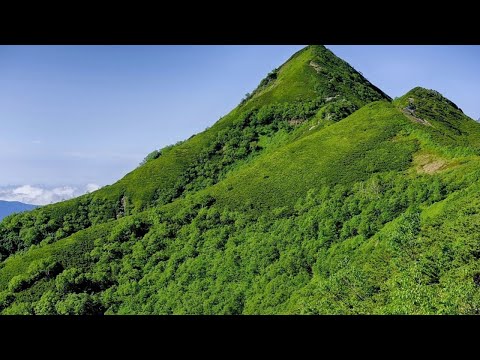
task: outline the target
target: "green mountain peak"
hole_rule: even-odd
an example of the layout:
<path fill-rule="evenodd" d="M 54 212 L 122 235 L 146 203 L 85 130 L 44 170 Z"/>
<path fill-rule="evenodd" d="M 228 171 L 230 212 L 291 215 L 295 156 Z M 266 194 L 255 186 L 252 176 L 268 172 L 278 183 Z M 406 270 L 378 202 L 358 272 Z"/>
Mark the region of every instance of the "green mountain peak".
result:
<path fill-rule="evenodd" d="M 363 76 L 347 63 L 336 56 L 323 46 L 313 45 L 304 48 L 295 54 L 285 63 L 278 68 L 273 70 L 247 98 L 243 101 L 242 105 L 247 108 L 255 106 L 260 106 L 266 103 L 314 100 L 329 102 L 347 101 L 357 108 L 361 107 L 366 103 L 382 99 L 391 100 L 388 96 L 369 82 Z"/>
<path fill-rule="evenodd" d="M 480 125 L 464 115 L 455 104 L 435 91 L 417 87 L 394 101 L 324 46 L 309 45 L 292 56 L 287 62 L 270 72 L 238 106 L 211 127 L 185 141 L 153 152 L 141 165 L 114 184 L 79 198 L 8 217 L 0 223 L 0 313 L 5 314 L 368 314 L 479 313 L 480 281 L 478 236 L 480 204 Z"/>
<path fill-rule="evenodd" d="M 419 101 L 428 101 L 434 100 L 437 102 L 442 102 L 463 113 L 463 111 L 453 102 L 445 97 L 439 92 L 435 90 L 423 88 L 424 87 L 416 87 L 411 90 L 401 98 L 417 99 Z"/>
<path fill-rule="evenodd" d="M 480 140 L 478 136 L 477 123 L 472 119 L 465 115 L 461 109 L 453 102 L 445 97 L 437 91 L 420 87 L 416 87 L 394 101 L 394 104 L 408 117 L 413 121 L 423 125 L 431 127 L 432 136 L 439 142 L 446 146 L 468 146 L 476 148 L 480 148 Z"/>

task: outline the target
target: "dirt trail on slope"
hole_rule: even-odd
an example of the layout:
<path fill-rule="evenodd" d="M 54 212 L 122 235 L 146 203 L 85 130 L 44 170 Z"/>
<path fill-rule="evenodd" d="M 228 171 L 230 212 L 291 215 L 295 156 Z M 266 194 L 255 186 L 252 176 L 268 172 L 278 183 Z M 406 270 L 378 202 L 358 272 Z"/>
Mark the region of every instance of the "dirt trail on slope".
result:
<path fill-rule="evenodd" d="M 419 123 L 426 126 L 432 126 L 428 121 L 417 117 L 413 111 L 407 109 L 403 109 L 402 111 L 407 117 L 415 122 Z"/>

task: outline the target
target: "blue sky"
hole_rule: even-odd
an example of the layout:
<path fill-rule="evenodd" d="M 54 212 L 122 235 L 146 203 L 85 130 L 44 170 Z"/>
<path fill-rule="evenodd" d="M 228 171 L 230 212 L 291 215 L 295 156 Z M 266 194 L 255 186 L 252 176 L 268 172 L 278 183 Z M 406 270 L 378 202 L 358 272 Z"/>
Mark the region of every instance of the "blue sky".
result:
<path fill-rule="evenodd" d="M 303 45 L 285 46 L 0 46 L 0 117 L 2 126 L 0 133 L 0 199 L 47 203 L 57 201 L 114 182 L 136 167 L 146 154 L 153 150 L 186 138 L 205 129 L 236 106 L 245 93 L 250 92 L 269 71 L 281 64 Z M 480 57 L 480 46 L 337 46 L 326 46 L 344 59 L 392 97 L 400 96 L 415 86 L 421 86 L 438 90 L 460 106 L 467 114 L 476 119 L 480 116 L 480 72 L 478 68 Z"/>

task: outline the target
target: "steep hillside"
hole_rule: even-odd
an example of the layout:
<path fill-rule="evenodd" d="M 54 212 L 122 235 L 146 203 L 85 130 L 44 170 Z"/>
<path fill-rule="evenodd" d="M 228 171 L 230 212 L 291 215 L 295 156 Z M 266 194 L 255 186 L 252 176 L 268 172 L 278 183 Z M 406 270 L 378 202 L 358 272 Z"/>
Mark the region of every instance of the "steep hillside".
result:
<path fill-rule="evenodd" d="M 258 144 L 254 148 L 236 149 L 245 144 L 232 142 L 240 137 L 244 143 L 258 143 L 262 136 L 271 137 L 281 126 L 286 133 L 305 121 L 313 117 L 339 120 L 371 101 L 388 98 L 385 94 L 369 83 L 365 78 L 343 61 L 322 46 L 310 46 L 296 54 L 283 65 L 269 74 L 252 93 L 250 97 L 243 100 L 239 106 L 207 130 L 172 148 L 163 155 L 129 174 L 123 179 L 105 191 L 105 195 L 115 193 L 113 198 L 117 199 L 123 195 L 129 199 L 133 211 L 145 208 L 153 204 L 165 203 L 180 195 L 172 190 L 177 185 L 179 177 L 183 175 L 199 162 L 209 161 L 212 155 L 216 155 L 215 148 L 231 145 L 234 154 L 223 160 L 221 166 L 230 165 L 250 155 L 255 155 L 266 147 Z M 242 134 L 235 134 L 235 139 L 228 138 L 232 130 L 242 131 Z M 100 198 L 103 194 L 99 193 L 95 197 Z"/>
<path fill-rule="evenodd" d="M 478 314 L 480 307 L 480 244 L 477 230 L 480 223 L 480 163 L 479 150 L 480 124 L 465 116 L 457 106 L 436 92 L 417 87 L 394 102 L 323 47 L 309 47 L 299 52 L 278 70 L 268 75 L 258 88 L 233 111 L 209 129 L 179 145 L 162 151 L 116 184 L 79 200 L 47 207 L 52 213 L 65 214 L 61 223 L 37 210 L 34 215 L 11 216 L 2 223 L 0 230 L 5 260 L 0 263 L 0 310 L 4 314 L 432 314 Z M 108 209 L 111 194 L 119 207 L 108 216 L 100 217 L 98 208 Z M 329 93 L 328 84 L 334 84 L 335 93 Z"/>
<path fill-rule="evenodd" d="M 432 140 L 446 148 L 448 148 L 452 151 L 463 151 L 465 147 L 472 147 L 479 150 L 474 150 L 475 154 L 480 154 L 480 138 L 478 123 L 464 114 L 462 110 L 455 104 L 436 91 L 417 87 L 395 101 L 396 106 L 413 121 L 427 126 L 431 128 L 428 132 Z"/>
<path fill-rule="evenodd" d="M 342 119 L 370 101 L 389 98 L 348 65 L 322 46 L 310 46 L 300 51 L 284 64 L 266 77 L 248 99 L 244 99 L 238 107 L 207 130 L 175 146 L 164 149 L 152 160 L 128 174 L 118 182 L 93 193 L 76 199 L 45 207 L 28 214 L 11 218 L 0 225 L 0 259 L 34 244 L 57 241 L 80 230 L 160 205 L 168 203 L 189 193 L 203 189 L 216 183 L 225 177 L 228 172 L 249 162 L 257 156 L 300 136 L 312 127 L 321 127 Z"/>

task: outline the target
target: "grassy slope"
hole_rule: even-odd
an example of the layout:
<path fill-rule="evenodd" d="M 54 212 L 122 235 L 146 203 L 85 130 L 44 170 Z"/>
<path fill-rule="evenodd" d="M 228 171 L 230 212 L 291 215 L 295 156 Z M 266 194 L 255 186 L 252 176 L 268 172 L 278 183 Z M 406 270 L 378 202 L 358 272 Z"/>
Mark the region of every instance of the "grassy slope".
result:
<path fill-rule="evenodd" d="M 349 65 L 322 46 L 309 46 L 300 51 L 279 68 L 276 80 L 264 87 L 255 91 L 253 97 L 235 109 L 207 130 L 172 148 L 165 154 L 132 171 L 116 183 L 93 193 L 68 201 L 43 207 L 26 215 L 17 217 L 5 227 L 8 238 L 25 239 L 22 230 L 35 240 L 26 240 L 25 243 L 38 243 L 41 239 L 34 228 L 44 224 L 43 240 L 48 233 L 49 241 L 55 241 L 64 237 L 62 227 L 70 228 L 75 219 L 90 219 L 77 224 L 75 229 L 83 229 L 91 224 L 98 224 L 118 217 L 123 204 L 127 204 L 126 215 L 137 213 L 153 206 L 161 205 L 163 200 L 157 201 L 157 192 L 167 192 L 174 187 L 180 176 L 196 162 L 200 153 L 212 143 L 220 132 L 243 120 L 244 114 L 267 105 L 302 102 L 328 98 L 335 94 L 335 100 L 330 102 L 319 111 L 319 115 L 324 114 L 326 109 L 336 101 L 342 106 L 349 104 L 358 108 L 371 101 L 389 98 L 372 85 Z M 279 133 L 271 137 L 265 137 L 261 139 L 262 146 L 266 149 L 277 147 L 310 133 L 309 129 L 314 126 L 318 129 L 332 123 L 315 117 L 299 127 L 291 134 Z M 2 232 L 2 227 L 0 223 L 0 237 Z M 73 233 L 67 230 L 66 235 Z"/>
<path fill-rule="evenodd" d="M 476 159 L 477 149 L 480 149 L 480 128 L 479 124 L 448 104 L 446 99 L 442 98 L 432 101 L 429 90 L 416 88 L 393 104 L 383 101 L 372 103 L 365 106 L 347 118 L 330 126 L 306 133 L 299 139 L 271 152 L 263 154 L 254 162 L 237 171 L 224 181 L 203 192 L 210 194 L 216 198 L 219 205 L 235 209 L 240 208 L 246 204 L 257 210 L 270 210 L 275 207 L 293 205 L 297 199 L 305 195 L 310 188 L 318 188 L 325 185 L 348 184 L 364 180 L 378 173 L 392 171 L 402 171 L 412 166 L 415 153 L 432 153 L 432 161 L 442 156 L 455 164 L 463 164 L 468 161 Z M 405 116 L 401 110 L 403 99 L 415 96 L 420 107 L 434 109 L 429 118 L 431 127 L 418 124 Z M 445 123 L 458 130 L 454 133 L 448 133 Z M 461 146 L 450 146 L 450 144 L 460 144 Z"/>
<path fill-rule="evenodd" d="M 210 194 L 216 198 L 218 207 L 241 208 L 248 202 L 259 210 L 268 210 L 280 206 L 291 206 L 310 189 L 340 183 L 351 183 L 364 179 L 378 171 L 403 170 L 408 166 L 415 147 L 412 141 L 394 143 L 391 140 L 402 127 L 410 123 L 400 112 L 387 102 L 378 102 L 367 106 L 346 119 L 314 133 L 264 156 L 260 156 L 253 164 L 235 173 L 214 187 L 204 190 L 194 197 Z M 120 219 L 111 223 L 93 227 L 51 245 L 29 251 L 24 257 L 20 255 L 6 261 L 4 266 L 0 271 L 0 288 L 5 288 L 8 281 L 13 275 L 23 272 L 31 260 L 54 253 L 71 244 L 79 244 L 98 232 L 103 233 L 125 219 Z M 170 213 L 175 213 L 183 207 L 185 199 L 180 199 L 166 206 Z M 360 154 L 360 158 L 356 161 L 350 160 Z M 386 152 L 387 147 L 397 150 Z"/>
<path fill-rule="evenodd" d="M 316 83 L 315 72 L 305 65 L 313 55 L 311 47 L 302 50 L 291 58 L 289 62 L 282 67 L 278 80 L 274 85 L 265 89 L 244 105 L 237 107 L 210 128 L 194 136 L 187 141 L 175 147 L 165 155 L 134 170 L 114 184 L 88 195 L 71 200 L 48 206 L 43 207 L 41 211 L 46 213 L 52 218 L 60 218 L 77 208 L 81 200 L 88 198 L 97 199 L 101 201 L 111 200 L 117 202 L 124 195 L 128 196 L 133 206 L 133 211 L 144 209 L 150 205 L 155 192 L 159 188 L 166 188 L 173 187 L 179 175 L 191 164 L 195 161 L 196 157 L 216 136 L 219 131 L 228 127 L 245 111 L 260 107 L 264 104 L 275 102 L 285 102 L 298 99 L 311 99 L 315 94 L 312 89 Z M 282 83 L 288 85 L 282 87 Z"/>
<path fill-rule="evenodd" d="M 431 243 L 438 237 L 448 246 L 449 236 L 457 247 L 476 246 L 469 237 L 478 222 L 476 217 L 478 186 L 475 182 L 470 188 L 464 188 L 465 183 L 478 181 L 480 133 L 480 125 L 465 116 L 445 99 L 428 90 L 416 88 L 392 104 L 385 101 L 371 103 L 340 122 L 297 134 L 282 145 L 262 154 L 252 162 L 231 173 L 224 181 L 193 196 L 198 197 L 208 194 L 216 199 L 215 208 L 249 209 L 260 214 L 282 206 L 291 207 L 311 189 L 340 184 L 349 186 L 377 174 L 392 172 L 400 177 L 413 178 L 429 176 L 442 179 L 450 184 L 460 183 L 459 189 L 449 194 L 446 199 L 424 208 L 422 212 L 422 236 Z M 269 88 L 262 90 L 243 106 L 236 109 L 208 130 L 171 150 L 168 154 L 132 172 L 116 184 L 91 195 L 98 198 L 129 196 L 137 211 L 147 206 L 157 186 L 170 186 L 203 146 L 215 136 L 216 132 L 232 123 L 242 111 L 275 101 L 289 101 L 300 98 L 307 99 L 316 94 L 312 90 L 319 81 L 316 72 L 309 64 L 318 48 L 308 48 L 294 56 L 295 60 L 281 68 L 278 80 Z M 131 216 L 82 231 L 55 243 L 32 248 L 28 252 L 11 257 L 0 266 L 0 289 L 5 289 L 13 276 L 25 273 L 33 260 L 52 257 L 65 268 L 74 267 L 87 270 L 92 266 L 83 255 L 92 249 L 95 240 L 107 238 L 113 227 L 129 221 Z M 358 266 L 368 268 L 379 264 L 369 262 L 369 255 L 385 257 L 381 246 L 377 248 L 379 239 L 389 238 L 397 223 L 402 224 L 403 218 L 399 217 L 369 240 L 359 245 L 357 237 L 331 247 L 327 260 L 335 267 L 337 257 L 350 254 Z M 415 306 L 419 299 L 412 295 L 406 302 L 405 294 L 398 294 L 406 303 L 395 307 L 382 298 L 382 294 L 392 294 L 391 281 L 382 286 L 376 301 L 376 312 L 428 312 L 439 307 L 430 308 Z M 415 169 L 415 155 L 427 152 L 434 160 L 440 158 L 455 165 L 430 175 L 420 174 Z M 303 305 L 312 299 L 310 291 L 316 288 L 315 278 L 295 295 L 283 312 L 308 312 Z M 17 294 L 17 301 L 35 301 L 47 289 L 52 288 L 53 282 L 43 279 L 24 291 Z M 415 99 L 417 116 L 428 121 L 433 126 L 427 126 L 416 123 L 402 112 L 411 98 Z M 180 199 L 160 209 L 175 214 L 180 211 L 188 199 Z M 48 207 L 66 213 L 77 205 L 75 200 Z M 475 275 L 476 267 L 471 266 L 457 277 L 464 280 Z M 157 215 L 153 210 L 132 216 L 139 219 Z M 455 281 L 457 275 L 450 272 L 442 281 Z M 403 270 L 389 269 L 400 277 Z M 442 293 L 443 286 L 438 286 L 439 297 Z M 447 266 L 444 272 L 453 271 L 451 266 Z M 468 288 L 465 293 L 472 294 L 472 289 Z M 19 307 L 11 312 L 22 312 Z M 464 209 L 460 215 L 457 210 Z M 429 252 L 425 246 L 422 251 Z"/>
<path fill-rule="evenodd" d="M 403 110 L 412 103 L 416 117 L 428 121 L 431 126 L 427 132 L 432 140 L 438 144 L 443 146 L 446 150 L 461 152 L 463 147 L 468 147 L 474 150 L 473 154 L 479 154 L 480 144 L 480 135 L 478 123 L 464 114 L 456 105 L 435 91 L 418 87 L 413 89 L 400 98 L 395 100 L 394 103 L 400 110 Z"/>
<path fill-rule="evenodd" d="M 363 180 L 375 173 L 384 171 L 401 170 L 408 167 L 415 145 L 413 141 L 393 142 L 393 138 L 409 121 L 390 104 L 386 102 L 377 102 L 366 106 L 344 120 L 314 133 L 264 156 L 250 166 L 243 169 L 209 191 L 219 202 L 232 208 L 238 208 L 248 201 L 257 209 L 269 209 L 280 206 L 292 205 L 300 197 L 304 196 L 310 188 L 318 188 L 324 185 L 345 184 Z"/>
<path fill-rule="evenodd" d="M 319 95 L 318 89 L 325 89 L 330 79 L 326 74 L 329 74 L 331 68 L 340 68 L 343 74 L 348 74 L 352 82 L 358 82 L 360 88 L 373 87 L 370 83 L 346 63 L 321 46 L 311 46 L 301 50 L 280 67 L 277 80 L 272 84 L 257 93 L 246 103 L 238 107 L 208 129 L 176 147 L 165 156 L 151 162 L 131 172 L 118 182 L 104 190 L 104 192 L 99 192 L 94 196 L 118 198 L 122 194 L 128 196 L 137 210 L 143 209 L 149 204 L 156 190 L 161 187 L 172 187 L 175 183 L 178 176 L 191 164 L 195 161 L 196 155 L 214 139 L 219 131 L 229 127 L 238 119 L 240 115 L 253 109 L 258 109 L 265 105 L 299 101 L 306 101 L 314 99 Z M 354 89 L 344 84 L 339 87 L 337 92 L 356 103 L 359 107 L 365 105 L 365 100 L 360 100 Z M 325 67 L 325 74 L 318 74 L 310 64 L 313 60 Z M 378 98 L 389 98 L 375 87 L 378 92 Z"/>
<path fill-rule="evenodd" d="M 478 224 L 478 184 L 480 173 L 480 158 L 474 154 L 477 142 L 470 142 L 466 155 L 447 149 L 444 142 L 450 135 L 442 135 L 434 128 L 415 123 L 390 104 L 381 102 L 370 105 L 338 123 L 302 139 L 298 146 L 305 154 L 305 167 L 310 170 L 320 168 L 316 176 L 300 173 L 304 168 L 292 166 L 288 149 L 297 147 L 295 143 L 264 156 L 249 168 L 243 170 L 208 191 L 217 198 L 217 206 L 238 206 L 250 202 L 264 208 L 266 217 L 276 206 L 291 205 L 310 187 L 317 188 L 321 185 L 344 184 L 353 189 L 376 183 L 374 177 L 361 185 L 357 182 L 372 175 L 368 168 L 373 161 L 377 173 L 390 172 L 392 181 L 399 182 L 411 188 L 398 190 L 385 198 L 372 222 L 398 206 L 393 200 L 405 191 L 405 198 L 417 196 L 433 184 L 442 183 L 446 187 L 437 194 L 424 194 L 427 203 L 420 206 L 420 223 L 417 229 L 411 211 L 401 212 L 370 238 L 348 235 L 317 255 L 312 277 L 301 270 L 291 271 L 288 262 L 308 261 L 304 254 L 294 250 L 297 245 L 309 249 L 315 242 L 315 238 L 297 237 L 299 232 L 286 220 L 275 226 L 251 232 L 229 240 L 234 245 L 219 256 L 223 261 L 215 261 L 212 254 L 207 256 L 201 251 L 180 266 L 168 281 L 158 275 L 146 275 L 147 282 L 157 279 L 165 294 L 175 299 L 166 303 L 159 294 L 156 307 L 136 307 L 129 302 L 119 310 L 125 314 L 133 311 L 186 313 L 212 311 L 207 301 L 195 304 L 195 288 L 206 281 L 202 276 L 201 263 L 208 262 L 207 269 L 227 267 L 233 272 L 230 291 L 245 299 L 240 311 L 247 313 L 375 313 L 383 314 L 468 313 L 478 312 L 479 292 L 474 282 L 480 271 L 477 259 L 480 252 L 474 235 Z M 415 155 L 425 151 L 457 162 L 457 166 L 440 170 L 431 174 L 418 173 L 412 161 Z M 249 279 L 248 261 L 264 251 L 266 242 L 278 251 L 279 259 L 266 267 L 265 271 Z M 461 142 L 474 132 L 479 136 L 480 126 L 454 110 L 455 117 L 449 120 L 461 129 L 469 129 L 469 133 L 460 132 L 454 135 Z M 326 145 L 342 143 L 340 156 L 345 155 L 345 160 L 330 165 L 328 156 L 322 156 Z M 441 118 L 452 110 L 437 104 L 436 117 Z M 233 310 L 226 305 L 213 312 L 228 313 Z M 308 233 L 310 222 L 306 219 L 300 231 Z M 358 155 L 359 145 L 363 152 L 357 162 L 348 161 Z M 217 291 L 204 284 L 207 294 Z M 220 274 L 212 270 L 210 275 L 214 278 Z M 380 204 L 382 190 L 380 185 L 378 199 Z M 230 261 L 245 261 L 235 266 Z M 349 140 L 347 133 L 359 138 Z M 320 218 L 316 224 L 329 220 Z M 342 234 L 347 225 L 340 226 Z M 371 151 L 372 157 L 363 156 Z M 343 204 L 337 203 L 339 211 Z M 263 216 L 258 213 L 261 224 Z M 272 177 L 274 182 L 265 182 Z M 278 161 L 282 166 L 274 167 Z"/>
<path fill-rule="evenodd" d="M 216 136 L 219 131 L 229 127 L 244 112 L 268 104 L 298 100 L 312 99 L 315 95 L 313 88 L 319 82 L 314 70 L 305 65 L 314 57 L 312 48 L 307 48 L 294 55 L 280 70 L 277 81 L 273 85 L 268 87 L 244 105 L 238 107 L 208 129 L 196 135 L 187 141 L 175 147 L 167 154 L 136 169 L 114 184 L 92 195 L 99 198 L 111 198 L 118 199 L 122 195 L 128 196 L 132 202 L 134 209 L 141 210 L 148 206 L 157 188 L 173 187 L 179 175 L 191 164 L 195 161 L 196 157 Z"/>
<path fill-rule="evenodd" d="M 269 210 L 282 206 L 290 207 L 310 189 L 339 184 L 350 185 L 366 179 L 375 174 L 394 171 L 398 176 L 415 178 L 422 175 L 412 171 L 414 154 L 428 149 L 440 152 L 445 148 L 442 144 L 443 139 L 431 135 L 437 133 L 433 128 L 414 123 L 392 104 L 385 102 L 377 102 L 366 106 L 340 122 L 314 132 L 292 143 L 257 158 L 255 162 L 232 174 L 222 182 L 193 197 L 198 197 L 205 194 L 213 195 L 217 201 L 214 207 L 240 209 L 247 204 L 258 211 Z M 89 269 L 93 264 L 85 263 L 78 254 L 87 252 L 93 245 L 93 239 L 106 238 L 115 224 L 126 222 L 130 216 L 109 224 L 93 227 L 53 244 L 32 249 L 25 254 L 15 256 L 7 260 L 0 271 L 0 288 L 5 289 L 10 279 L 15 275 L 24 273 L 32 260 L 52 256 L 66 268 L 73 267 Z M 423 223 L 428 230 L 422 236 L 431 237 L 430 230 L 440 236 L 460 231 L 457 210 L 458 206 L 465 207 L 476 194 L 477 184 L 470 189 L 460 190 L 452 193 L 444 200 L 428 207 L 422 212 Z M 467 155 L 459 166 L 434 174 L 451 184 L 475 181 L 478 175 L 479 159 L 474 155 Z M 352 262 L 363 267 L 373 266 L 366 260 L 369 251 L 378 252 L 383 256 L 385 249 L 372 247 L 380 238 L 390 236 L 392 226 L 386 226 L 381 232 L 360 246 L 353 245 Z M 305 308 L 298 306 L 298 296 L 305 301 L 304 296 L 315 283 L 315 277 L 303 290 L 299 289 L 283 312 L 306 312 Z M 39 295 L 51 286 L 44 281 L 19 294 L 19 301 L 38 299 Z M 343 254 L 349 243 L 358 240 L 352 239 L 330 248 L 328 259 L 334 265 L 339 254 Z M 376 299 L 376 312 L 400 312 L 400 305 L 394 308 L 384 299 Z M 182 209 L 186 200 L 180 199 L 164 207 L 167 213 L 175 214 Z M 470 123 L 471 119 L 465 118 L 455 124 L 459 127 L 480 131 Z M 427 310 L 409 305 L 404 312 L 428 312 Z M 133 216 L 140 219 L 155 215 L 150 212 Z M 460 237 L 455 240 L 458 244 L 469 243 L 467 238 L 462 241 Z M 443 157 L 453 159 L 457 156 L 447 153 Z M 470 269 L 465 276 L 471 276 L 474 270 Z M 390 293 L 388 287 L 381 291 Z M 474 220 L 470 228 L 476 224 Z M 473 142 L 472 149 L 477 145 Z"/>
<path fill-rule="evenodd" d="M 112 186 L 108 186 L 94 193 L 72 200 L 44 207 L 28 216 L 28 222 L 32 223 L 37 215 L 49 219 L 49 223 L 61 222 L 65 215 L 77 213 L 79 206 L 89 202 L 118 204 L 123 196 L 128 197 L 131 215 L 151 206 L 156 189 L 173 187 L 179 175 L 195 161 L 198 154 L 216 137 L 218 132 L 229 127 L 241 118 L 244 113 L 267 105 L 300 101 L 308 101 L 323 96 L 328 96 L 330 91 L 361 106 L 372 99 L 389 98 L 372 85 L 345 62 L 337 58 L 329 51 L 321 46 L 310 46 L 298 52 L 279 68 L 276 81 L 261 89 L 256 91 L 251 99 L 239 106 L 209 129 L 172 148 L 168 153 L 134 170 Z M 13 257 L 2 264 L 0 279 L 0 288 L 5 289 L 9 279 L 17 274 L 24 273 L 30 261 L 62 253 L 69 254 L 69 249 L 81 249 L 83 241 L 87 244 L 92 242 L 91 236 L 96 237 L 98 232 L 105 236 L 108 228 L 119 221 L 105 225 L 95 225 L 87 231 L 82 231 L 54 244 L 43 243 L 40 248 L 32 247 L 26 254 Z M 310 122 L 298 128 L 290 137 L 286 134 L 280 134 L 274 139 L 261 139 L 268 146 L 273 143 L 276 147 L 309 133 Z M 354 90 L 352 84 L 357 84 L 364 93 L 359 96 Z M 311 66 L 312 61 L 321 66 L 323 70 L 319 73 Z M 324 121 L 321 125 L 314 118 L 317 129 L 332 122 Z M 19 218 L 12 226 L 22 226 L 23 219 Z M 182 201 L 177 201 L 172 207 L 181 206 Z M 331 87 L 336 83 L 336 88 Z"/>

